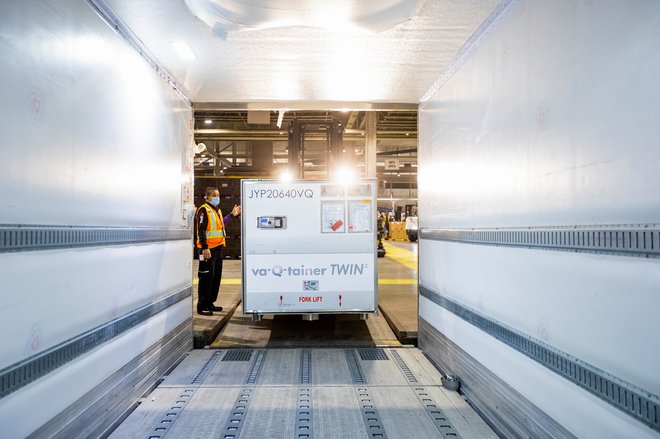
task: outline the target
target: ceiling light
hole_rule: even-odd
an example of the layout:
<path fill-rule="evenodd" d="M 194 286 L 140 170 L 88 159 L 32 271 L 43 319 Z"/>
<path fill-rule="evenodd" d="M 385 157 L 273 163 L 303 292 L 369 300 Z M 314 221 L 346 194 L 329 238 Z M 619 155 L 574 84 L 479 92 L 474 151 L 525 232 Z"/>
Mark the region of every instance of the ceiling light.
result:
<path fill-rule="evenodd" d="M 281 128 L 282 126 L 285 110 L 279 110 L 277 121 L 276 125 L 277 125 L 278 128 Z"/>
<path fill-rule="evenodd" d="M 408 136 L 411 134 L 409 133 L 404 134 L 407 136 Z"/>
<path fill-rule="evenodd" d="M 345 147 L 343 150 L 342 148 L 342 152 L 345 153 L 346 151 Z"/>
<path fill-rule="evenodd" d="M 211 124 L 212 122 L 212 120 L 211 119 L 207 119 L 203 122 L 206 124 Z"/>
<path fill-rule="evenodd" d="M 212 29 L 215 34 L 226 37 L 228 32 L 261 29 L 280 28 L 292 26 L 306 26 L 336 31 L 357 30 L 376 33 L 390 29 L 410 19 L 415 12 L 419 0 L 391 0 L 375 2 L 355 2 L 347 1 L 337 2 L 326 2 L 322 1 L 304 2 L 297 0 L 262 0 L 258 1 L 218 0 L 195 1 L 187 0 L 185 2 L 192 14 L 198 17 Z M 311 3 L 303 8 L 301 3 Z M 332 7 L 326 4 L 332 3 Z"/>
<path fill-rule="evenodd" d="M 181 58 L 185 60 L 193 60 L 197 58 L 195 54 L 187 43 L 179 41 L 171 42 L 172 47 L 179 56 Z"/>
<path fill-rule="evenodd" d="M 355 152 L 356 154 L 359 153 L 359 149 L 355 149 Z"/>
<path fill-rule="evenodd" d="M 289 170 L 283 170 L 279 175 L 279 180 L 283 182 L 289 182 L 293 181 L 293 175 L 291 171 Z"/>
<path fill-rule="evenodd" d="M 348 184 L 352 183 L 355 179 L 355 175 L 352 169 L 347 166 L 343 166 L 335 170 L 335 180 L 336 180 L 344 184 Z"/>

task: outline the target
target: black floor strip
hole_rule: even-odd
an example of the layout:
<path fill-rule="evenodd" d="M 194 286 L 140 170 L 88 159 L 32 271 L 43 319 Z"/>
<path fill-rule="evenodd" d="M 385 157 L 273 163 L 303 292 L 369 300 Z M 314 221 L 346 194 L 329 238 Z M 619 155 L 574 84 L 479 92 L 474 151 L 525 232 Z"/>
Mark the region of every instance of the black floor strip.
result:
<path fill-rule="evenodd" d="M 369 438 L 379 438 L 383 439 L 388 438 L 378 411 L 374 403 L 367 387 L 361 387 L 359 386 L 355 388 L 361 411 L 367 432 Z"/>
<path fill-rule="evenodd" d="M 369 438 L 375 438 L 384 439 L 388 437 L 375 404 L 373 401 L 368 388 L 364 386 L 355 386 L 356 394 L 366 429 Z M 367 384 L 354 350 L 352 349 L 345 350 L 348 367 L 354 384 L 362 385 Z M 360 354 L 364 357 L 370 360 L 381 359 L 383 354 L 387 358 L 384 352 L 375 354 L 366 352 L 368 350 L 360 350 Z"/>
<path fill-rule="evenodd" d="M 242 388 L 231 411 L 230 415 L 220 436 L 223 439 L 237 439 L 240 435 L 253 396 L 256 389 L 253 385 L 257 382 L 265 360 L 266 354 L 266 350 L 260 350 L 257 354 L 245 382 L 246 386 Z M 230 361 L 248 361 L 252 356 L 252 350 L 237 350 L 233 353 Z"/>
<path fill-rule="evenodd" d="M 443 438 L 459 438 L 461 437 L 458 432 L 447 418 L 443 411 L 440 409 L 424 387 L 413 387 L 413 389 L 420 402 L 424 407 L 436 427 L 441 434 Z"/>
<path fill-rule="evenodd" d="M 348 349 L 350 350 L 345 350 L 346 357 L 350 373 L 354 384 L 365 384 L 365 380 L 358 362 L 355 354 L 354 350 Z"/>
<path fill-rule="evenodd" d="M 176 400 L 157 423 L 149 436 L 149 439 L 159 439 L 164 438 L 180 414 L 185 408 L 186 404 L 191 400 L 195 392 L 201 385 L 208 376 L 210 372 L 217 363 L 223 351 L 216 351 L 205 363 L 193 379 L 190 386 L 184 387 Z"/>
<path fill-rule="evenodd" d="M 301 350 L 300 384 L 303 384 L 298 390 L 298 403 L 296 411 L 295 430 L 294 437 L 297 439 L 313 439 L 312 401 L 311 374 L 311 352 L 307 349 Z"/>
<path fill-rule="evenodd" d="M 246 384 L 256 384 L 260 373 L 263 368 L 263 364 L 265 360 L 267 350 L 262 350 L 258 352 L 258 353 L 251 370 L 246 380 Z"/>
<path fill-rule="evenodd" d="M 397 364 L 409 383 L 418 383 L 419 381 L 396 350 L 390 350 L 390 353 L 396 364 Z"/>
<path fill-rule="evenodd" d="M 418 386 L 413 386 L 412 388 L 420 402 L 427 412 L 438 430 L 444 438 L 461 438 L 457 431 L 448 419 L 442 410 L 440 409 L 424 387 Z M 389 352 L 398 366 L 401 372 L 410 384 L 415 384 L 420 383 L 418 379 L 397 351 L 393 349 Z"/>
<path fill-rule="evenodd" d="M 220 438 L 227 439 L 235 439 L 239 437 L 253 395 L 255 390 L 255 387 L 245 387 L 241 389 L 230 415 L 220 436 Z"/>

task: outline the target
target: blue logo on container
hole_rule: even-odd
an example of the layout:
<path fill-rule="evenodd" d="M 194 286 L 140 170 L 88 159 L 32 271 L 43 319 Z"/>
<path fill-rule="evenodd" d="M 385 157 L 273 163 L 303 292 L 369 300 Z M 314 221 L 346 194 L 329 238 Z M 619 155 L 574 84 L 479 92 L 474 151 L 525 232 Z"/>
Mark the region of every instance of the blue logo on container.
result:
<path fill-rule="evenodd" d="M 319 289 L 319 281 L 317 280 L 309 280 L 307 281 L 303 281 L 303 291 L 318 291 Z"/>

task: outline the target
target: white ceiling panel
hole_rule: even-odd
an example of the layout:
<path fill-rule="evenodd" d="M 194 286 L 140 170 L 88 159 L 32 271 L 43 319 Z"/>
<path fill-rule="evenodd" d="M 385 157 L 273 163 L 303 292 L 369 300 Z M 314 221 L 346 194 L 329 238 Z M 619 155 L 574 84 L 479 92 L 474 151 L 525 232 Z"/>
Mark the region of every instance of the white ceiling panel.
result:
<path fill-rule="evenodd" d="M 496 7 L 500 0 L 421 0 L 410 19 L 383 31 L 375 32 L 357 27 L 337 26 L 314 27 L 294 25 L 261 28 L 227 27 L 225 32 L 214 32 L 210 26 L 193 15 L 183 0 L 108 0 L 108 4 L 187 91 L 195 102 L 238 102 L 291 101 L 314 102 L 325 101 L 418 103 L 424 93 L 450 64 L 455 55 L 472 34 Z M 185 60 L 175 52 L 172 42 L 185 42 L 197 58 Z M 355 0 L 363 7 L 366 0 Z M 259 4 L 255 0 L 247 4 Z"/>

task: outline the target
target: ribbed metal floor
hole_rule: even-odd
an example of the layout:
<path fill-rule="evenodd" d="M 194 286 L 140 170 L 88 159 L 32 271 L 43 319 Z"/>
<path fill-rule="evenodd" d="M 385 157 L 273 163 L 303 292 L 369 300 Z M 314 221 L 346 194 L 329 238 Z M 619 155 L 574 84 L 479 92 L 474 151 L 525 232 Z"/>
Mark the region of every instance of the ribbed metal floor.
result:
<path fill-rule="evenodd" d="M 136 409 L 112 434 L 110 438 L 220 438 L 224 439 L 267 438 L 307 439 L 316 438 L 497 438 L 495 434 L 456 392 L 450 392 L 441 387 L 440 375 L 417 348 L 354 348 L 348 349 L 241 349 L 193 351 Z"/>

